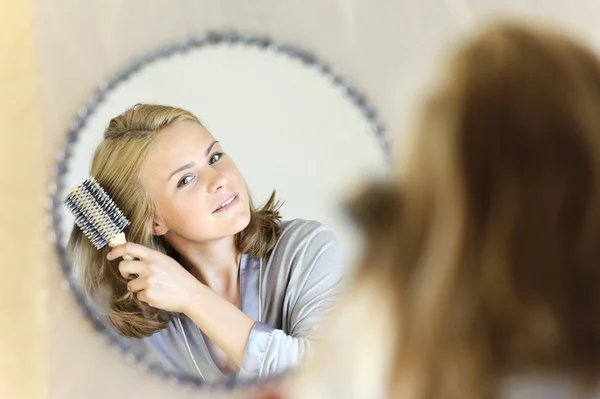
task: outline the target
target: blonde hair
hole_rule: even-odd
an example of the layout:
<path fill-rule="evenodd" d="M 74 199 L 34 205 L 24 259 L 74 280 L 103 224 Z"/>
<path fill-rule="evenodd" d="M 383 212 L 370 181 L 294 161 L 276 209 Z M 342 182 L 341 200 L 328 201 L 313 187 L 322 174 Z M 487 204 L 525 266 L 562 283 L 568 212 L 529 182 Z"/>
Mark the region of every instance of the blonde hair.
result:
<path fill-rule="evenodd" d="M 202 124 L 194 115 L 183 109 L 160 105 L 138 104 L 111 120 L 104 134 L 104 139 L 96 149 L 91 168 L 91 174 L 115 202 L 131 223 L 126 232 L 128 240 L 176 257 L 175 253 L 163 237 L 152 235 L 152 221 L 155 215 L 154 205 L 142 187 L 139 178 L 142 165 L 155 142 L 157 131 L 186 120 Z M 106 247 L 99 251 L 95 248 L 78 227 L 74 225 L 69 242 L 69 248 L 75 264 L 81 268 L 82 284 L 90 295 L 101 286 L 108 286 L 111 294 L 109 320 L 122 335 L 139 338 L 149 336 L 155 332 L 166 327 L 171 315 L 163 310 L 152 308 L 140 301 L 127 290 L 127 281 L 119 274 L 118 261 L 107 261 L 106 256 L 110 248 Z M 278 205 L 274 192 L 261 209 L 255 209 L 251 202 L 251 219 L 249 225 L 235 237 L 239 253 L 248 253 L 256 257 L 262 257 L 274 247 L 280 231 Z"/>
<path fill-rule="evenodd" d="M 385 356 L 373 362 L 390 364 L 388 371 L 356 378 L 354 391 L 385 374 L 381 397 L 412 399 L 477 398 L 498 396 L 503 378 L 530 373 L 558 373 L 583 384 L 597 382 L 600 375 L 600 90 L 600 61 L 590 50 L 560 34 L 513 24 L 502 24 L 486 28 L 458 49 L 449 63 L 448 74 L 426 103 L 408 167 L 390 183 L 374 184 L 350 204 L 350 211 L 362 228 L 366 239 L 365 252 L 345 300 L 377 304 L 386 310 L 374 309 L 373 313 L 384 316 L 357 321 L 348 316 L 361 306 L 343 308 L 353 325 L 332 324 L 332 329 L 353 330 L 356 351 L 364 344 L 360 362 L 369 362 L 374 349 L 386 346 Z M 377 326 L 387 326 L 379 340 L 365 340 Z M 328 343 L 334 348 L 341 341 L 337 337 Z"/>

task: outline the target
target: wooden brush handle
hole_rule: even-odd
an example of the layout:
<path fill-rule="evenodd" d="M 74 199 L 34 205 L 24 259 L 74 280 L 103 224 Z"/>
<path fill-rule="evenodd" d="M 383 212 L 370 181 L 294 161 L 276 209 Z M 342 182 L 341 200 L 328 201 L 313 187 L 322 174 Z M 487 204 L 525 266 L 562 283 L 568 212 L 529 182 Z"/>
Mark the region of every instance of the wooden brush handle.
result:
<path fill-rule="evenodd" d="M 117 246 L 125 244 L 127 241 L 124 232 L 122 232 L 112 237 L 108 244 L 109 246 L 113 248 Z M 124 260 L 134 260 L 134 258 L 129 255 L 125 254 L 123 257 Z"/>

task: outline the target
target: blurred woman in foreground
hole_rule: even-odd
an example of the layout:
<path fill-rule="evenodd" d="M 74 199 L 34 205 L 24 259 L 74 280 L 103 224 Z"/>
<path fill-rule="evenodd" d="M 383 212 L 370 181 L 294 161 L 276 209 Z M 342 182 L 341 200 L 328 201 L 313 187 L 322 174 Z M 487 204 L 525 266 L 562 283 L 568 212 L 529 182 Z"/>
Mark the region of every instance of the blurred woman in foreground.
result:
<path fill-rule="evenodd" d="M 597 385 L 600 374 L 600 61 L 589 49 L 560 34 L 506 23 L 483 30 L 456 50 L 440 83 L 427 100 L 408 164 L 389 184 L 371 185 L 349 207 L 364 233 L 366 247 L 355 278 L 330 326 L 332 331 L 292 384 L 290 398 L 399 398 L 408 399 L 551 398 L 576 397 L 579 393 L 600 397 Z"/>

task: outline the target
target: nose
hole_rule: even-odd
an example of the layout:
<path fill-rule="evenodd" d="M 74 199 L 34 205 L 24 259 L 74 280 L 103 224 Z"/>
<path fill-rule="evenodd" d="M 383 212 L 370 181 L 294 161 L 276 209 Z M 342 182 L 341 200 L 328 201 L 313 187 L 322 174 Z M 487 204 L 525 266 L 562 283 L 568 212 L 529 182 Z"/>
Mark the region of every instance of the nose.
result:
<path fill-rule="evenodd" d="M 207 192 L 211 193 L 215 193 L 221 191 L 224 187 L 226 185 L 227 179 L 223 174 L 219 172 L 211 169 L 206 177 L 206 182 Z"/>

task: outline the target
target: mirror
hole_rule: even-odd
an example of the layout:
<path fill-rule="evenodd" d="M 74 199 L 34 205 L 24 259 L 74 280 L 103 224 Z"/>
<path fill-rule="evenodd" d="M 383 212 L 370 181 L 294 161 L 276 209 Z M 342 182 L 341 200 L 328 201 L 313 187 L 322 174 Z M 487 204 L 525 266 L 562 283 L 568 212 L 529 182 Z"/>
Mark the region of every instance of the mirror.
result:
<path fill-rule="evenodd" d="M 84 294 L 73 266 L 67 256 L 66 246 L 74 219 L 62 203 L 70 188 L 88 178 L 93 154 L 109 121 L 136 103 L 152 103 L 176 106 L 191 111 L 222 144 L 244 175 L 255 205 L 265 202 L 273 190 L 284 203 L 281 209 L 283 219 L 315 220 L 329 227 L 338 238 L 345 266 L 349 268 L 360 244 L 339 206 L 354 182 L 374 174 L 386 174 L 388 151 L 383 126 L 363 95 L 349 85 L 330 68 L 308 53 L 293 46 L 277 44 L 271 40 L 235 34 L 218 34 L 214 33 L 159 50 L 132 64 L 114 78 L 100 85 L 88 103 L 80 108 L 69 129 L 66 147 L 58 154 L 57 179 L 51 186 L 52 232 L 65 276 L 65 287 L 71 290 L 84 312 L 98 330 L 127 357 L 146 369 L 172 379 L 196 384 L 224 386 L 252 382 L 253 378 L 222 372 L 213 362 L 202 333 L 197 329 L 194 336 L 181 336 L 179 329 L 170 338 L 177 341 L 177 357 L 160 345 L 148 345 L 148 340 L 124 337 L 116 332 L 107 321 L 100 301 L 90 299 Z M 194 358 L 194 350 L 197 356 L 205 355 L 209 361 L 203 363 Z M 278 373 L 264 373 L 258 376 L 268 378 Z"/>

